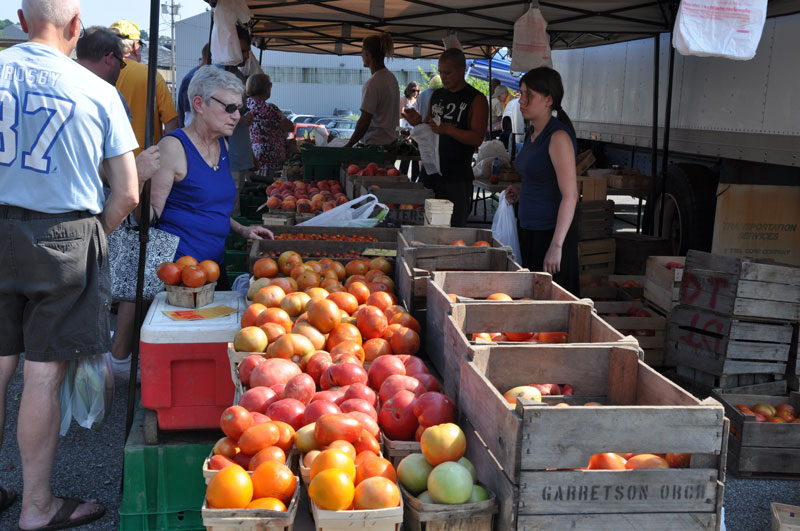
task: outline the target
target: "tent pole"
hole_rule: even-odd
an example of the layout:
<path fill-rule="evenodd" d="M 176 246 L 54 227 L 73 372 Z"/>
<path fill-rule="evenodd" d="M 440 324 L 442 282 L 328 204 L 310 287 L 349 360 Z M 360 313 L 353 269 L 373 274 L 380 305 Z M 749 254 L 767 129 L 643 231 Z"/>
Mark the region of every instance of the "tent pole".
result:
<path fill-rule="evenodd" d="M 664 223 L 664 215 L 665 211 L 663 198 L 665 198 L 666 190 L 666 182 L 668 169 L 669 147 L 669 143 L 671 119 L 671 113 L 675 50 L 673 46 L 670 46 L 669 64 L 668 71 L 668 78 L 663 139 L 662 158 L 662 178 L 661 187 L 662 207 L 660 211 L 660 237 L 665 236 Z"/>
<path fill-rule="evenodd" d="M 132 427 L 136 396 L 137 375 L 139 356 L 139 346 L 140 330 L 143 319 L 143 291 L 147 246 L 149 238 L 150 213 L 150 180 L 144 185 L 140 198 L 140 205 L 141 209 L 139 239 L 140 243 L 137 278 L 134 326 L 130 373 L 128 385 L 128 395 L 125 440 L 126 441 Z M 145 149 L 153 144 L 154 130 L 156 124 L 154 110 L 158 55 L 159 0 L 151 0 L 148 58 L 148 69 L 146 107 Z"/>
<path fill-rule="evenodd" d="M 652 128 L 651 151 L 651 172 L 652 176 L 651 183 L 655 183 L 658 170 L 658 110 L 659 88 L 660 52 L 660 34 L 654 35 L 654 66 L 653 89 Z M 641 208 L 642 202 L 640 197 L 637 215 L 637 232 L 640 232 Z M 655 216 L 654 209 L 651 209 L 651 215 L 650 226 L 654 228 Z M 651 189 L 651 195 L 655 200 L 655 190 Z"/>
<path fill-rule="evenodd" d="M 489 97 L 488 96 L 489 104 L 489 110 L 488 139 L 491 139 L 493 118 L 491 113 L 492 107 L 492 94 L 491 90 L 492 80 L 492 67 L 494 52 L 493 54 L 491 46 L 487 46 L 488 69 Z"/>

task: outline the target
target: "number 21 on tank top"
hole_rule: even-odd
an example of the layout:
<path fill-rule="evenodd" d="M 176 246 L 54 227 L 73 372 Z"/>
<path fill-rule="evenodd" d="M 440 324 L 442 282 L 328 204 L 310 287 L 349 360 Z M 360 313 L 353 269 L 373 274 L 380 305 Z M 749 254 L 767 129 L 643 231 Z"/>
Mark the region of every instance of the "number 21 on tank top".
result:
<path fill-rule="evenodd" d="M 17 158 L 19 147 L 23 148 L 21 168 L 46 174 L 50 172 L 50 159 L 47 155 L 57 140 L 66 123 L 71 119 L 74 113 L 75 105 L 73 101 L 52 95 L 33 92 L 26 93 L 22 107 L 23 120 L 26 115 L 32 116 L 44 111 L 47 115 L 31 146 L 18 146 L 18 132 L 20 103 L 16 95 L 12 93 L 7 89 L 0 89 L 0 166 L 11 166 Z"/>

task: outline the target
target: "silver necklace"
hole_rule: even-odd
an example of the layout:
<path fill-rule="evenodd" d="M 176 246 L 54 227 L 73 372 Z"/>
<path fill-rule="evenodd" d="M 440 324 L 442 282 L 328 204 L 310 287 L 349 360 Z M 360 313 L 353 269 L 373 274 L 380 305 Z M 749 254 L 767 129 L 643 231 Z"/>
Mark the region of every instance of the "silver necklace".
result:
<path fill-rule="evenodd" d="M 213 171 L 219 171 L 219 164 L 218 166 L 219 159 L 219 152 L 216 157 L 216 162 L 212 163 L 209 163 L 208 160 L 214 160 L 214 157 L 212 157 L 212 151 L 208 146 L 203 146 L 205 151 L 205 155 L 201 154 L 201 155 Z M 201 138 L 197 134 L 198 141 L 195 145 L 201 145 Z"/>

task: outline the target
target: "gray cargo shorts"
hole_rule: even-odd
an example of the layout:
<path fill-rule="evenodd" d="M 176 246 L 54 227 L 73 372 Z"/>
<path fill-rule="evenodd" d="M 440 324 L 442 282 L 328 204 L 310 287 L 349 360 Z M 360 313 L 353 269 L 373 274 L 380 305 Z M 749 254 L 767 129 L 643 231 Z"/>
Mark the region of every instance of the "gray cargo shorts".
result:
<path fill-rule="evenodd" d="M 88 212 L 71 212 L 59 214 L 48 214 L 0 204 L 0 339 L 0 356 L 16 355 L 24 351 L 27 360 L 42 362 L 75 359 L 109 351 L 110 276 L 107 255 L 107 240 L 98 217 Z"/>

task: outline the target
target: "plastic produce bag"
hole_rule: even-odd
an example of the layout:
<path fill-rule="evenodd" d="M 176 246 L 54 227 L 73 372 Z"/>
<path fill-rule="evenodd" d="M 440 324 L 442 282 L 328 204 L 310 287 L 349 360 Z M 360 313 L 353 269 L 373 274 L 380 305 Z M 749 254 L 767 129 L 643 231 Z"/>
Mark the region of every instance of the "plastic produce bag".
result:
<path fill-rule="evenodd" d="M 543 66 L 552 67 L 550 40 L 547 31 L 547 23 L 538 7 L 534 7 L 532 3 L 528 11 L 514 23 L 511 70 L 521 72 L 526 72 L 534 68 Z"/>
<path fill-rule="evenodd" d="M 328 139 L 326 131 L 322 126 L 318 126 L 313 129 L 314 142 L 316 146 L 321 147 L 325 147 L 328 143 Z"/>
<path fill-rule="evenodd" d="M 211 34 L 210 43 L 210 49 L 214 63 L 224 65 L 239 65 L 242 61 L 242 54 L 236 30 L 236 25 L 246 25 L 250 20 L 252 16 L 245 0 L 218 0 L 214 9 L 214 23 Z"/>
<path fill-rule="evenodd" d="M 349 201 L 330 210 L 322 213 L 302 223 L 297 226 L 319 226 L 342 227 L 375 227 L 380 221 L 384 219 L 389 210 L 387 206 L 379 202 L 377 198 L 374 194 L 367 194 Z M 376 216 L 372 216 L 376 206 L 381 208 L 381 212 Z"/>
<path fill-rule="evenodd" d="M 63 437 L 68 432 L 72 419 L 72 391 L 74 380 L 76 364 L 69 361 L 66 365 L 66 372 L 60 388 L 61 420 L 59 434 Z"/>
<path fill-rule="evenodd" d="M 446 33 L 448 34 L 442 39 L 444 49 L 456 48 L 460 50 L 464 50 L 463 49 L 462 45 L 459 40 L 456 32 L 450 32 Z"/>
<path fill-rule="evenodd" d="M 494 158 L 498 158 L 502 165 L 502 167 L 509 167 L 511 159 L 510 155 L 500 140 L 491 140 L 489 141 L 484 141 L 478 149 L 477 161 L 480 161 L 486 159 L 494 160 Z"/>
<path fill-rule="evenodd" d="M 492 226 L 492 232 L 494 237 L 503 244 L 508 246 L 512 249 L 514 256 L 517 261 L 521 260 L 521 255 L 518 238 L 516 217 L 514 213 L 513 206 L 508 203 L 506 199 L 506 192 L 502 191 L 498 200 L 498 207 L 493 219 Z"/>
<path fill-rule="evenodd" d="M 111 410 L 114 392 L 114 379 L 110 359 L 102 354 L 69 361 L 67 366 L 74 365 L 74 379 L 72 383 L 72 416 L 80 426 L 90 429 L 100 430 Z"/>
<path fill-rule="evenodd" d="M 439 145 L 439 135 L 433 132 L 429 125 L 423 123 L 414 127 L 412 131 L 412 135 L 419 147 L 420 157 L 426 172 L 430 175 L 435 174 L 440 174 L 439 157 L 438 151 Z"/>
<path fill-rule="evenodd" d="M 673 46 L 682 55 L 716 56 L 737 60 L 748 60 L 754 57 L 762 34 L 767 12 L 767 0 L 694 0 L 690 2 L 681 2 L 678 10 L 673 37 Z"/>

